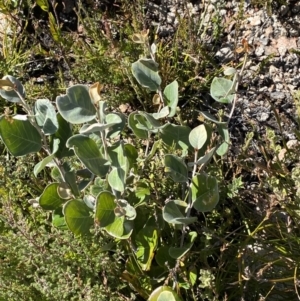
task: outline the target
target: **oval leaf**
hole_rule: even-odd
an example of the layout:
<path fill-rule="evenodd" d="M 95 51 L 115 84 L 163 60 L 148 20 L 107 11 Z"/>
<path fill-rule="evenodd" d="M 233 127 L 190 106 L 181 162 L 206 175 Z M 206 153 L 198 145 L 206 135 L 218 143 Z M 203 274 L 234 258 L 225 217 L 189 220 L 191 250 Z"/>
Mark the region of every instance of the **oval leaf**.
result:
<path fill-rule="evenodd" d="M 189 141 L 195 150 L 200 150 L 206 142 L 207 140 L 207 133 L 206 128 L 204 124 L 201 124 L 192 130 L 189 135 Z"/>
<path fill-rule="evenodd" d="M 59 127 L 55 109 L 54 107 L 48 99 L 38 99 L 35 103 L 35 112 L 36 116 L 35 117 L 37 122 L 40 127 L 42 127 L 44 134 L 47 135 L 53 134 L 57 131 Z"/>
<path fill-rule="evenodd" d="M 174 182 L 187 182 L 188 180 L 188 170 L 186 165 L 183 161 L 183 160 L 176 156 L 175 155 L 167 154 L 164 159 L 165 169 L 165 170 L 170 177 L 171 177 Z"/>
<path fill-rule="evenodd" d="M 39 199 L 39 205 L 45 210 L 54 210 L 62 205 L 65 201 L 65 200 L 60 197 L 58 193 L 59 183 L 51 183 L 45 188 L 42 194 Z"/>
<path fill-rule="evenodd" d="M 175 201 L 170 201 L 164 206 L 163 211 L 163 217 L 166 222 L 173 224 L 177 224 L 181 225 L 186 224 L 184 225 L 190 224 L 196 221 L 197 221 L 197 217 L 188 217 L 187 219 L 186 215 L 185 210 L 186 212 L 187 205 L 185 202 L 178 200 L 173 200 Z"/>
<path fill-rule="evenodd" d="M 144 116 L 154 129 L 155 128 L 160 128 L 164 126 L 165 125 L 161 126 L 163 125 L 157 120 L 158 119 L 163 117 L 160 117 L 156 119 L 157 118 L 154 118 L 154 114 L 159 114 L 155 116 L 160 116 L 160 113 L 155 113 L 152 115 L 146 112 L 138 112 L 143 116 Z M 161 116 L 162 116 L 166 115 L 165 118 L 167 115 L 166 112 L 162 111 L 165 109 L 163 109 L 161 110 L 162 114 Z M 168 110 L 168 107 L 164 107 L 167 108 Z"/>
<path fill-rule="evenodd" d="M 2 86 L 0 90 L 0 95 L 5 99 L 10 102 L 19 103 L 21 100 L 15 91 L 16 89 L 21 96 L 21 97 L 25 98 L 25 90 L 23 86 L 20 81 L 16 78 L 10 75 L 6 75 L 1 79 L 10 81 L 13 84 L 11 85 L 7 84 L 7 86 L 6 86 Z M 10 89 L 11 87 L 12 86 L 13 86 L 15 90 Z M 9 88 L 7 89 L 6 87 L 7 87 Z"/>
<path fill-rule="evenodd" d="M 4 143 L 8 149 L 10 153 L 14 156 L 22 156 L 40 151 L 42 144 L 41 137 L 39 133 L 35 127 L 27 120 L 25 121 L 12 119 L 8 120 L 3 116 L 0 116 L 0 135 Z"/>
<path fill-rule="evenodd" d="M 229 67 L 225 66 L 224 69 L 224 75 L 229 76 L 233 75 L 235 74 L 237 70 L 235 68 L 231 67 Z"/>
<path fill-rule="evenodd" d="M 208 153 L 201 157 L 195 162 L 197 163 L 192 162 L 188 163 L 188 166 L 193 166 L 195 164 L 199 165 L 206 164 L 208 163 L 214 154 L 216 150 L 216 147 L 215 147 L 211 149 Z"/>
<path fill-rule="evenodd" d="M 169 114 L 169 107 L 167 106 L 165 106 L 161 111 L 157 113 L 153 113 L 152 115 L 156 120 L 159 119 L 167 117 Z"/>
<path fill-rule="evenodd" d="M 126 189 L 125 188 L 126 177 L 129 167 L 129 163 L 126 156 L 123 143 L 119 141 L 112 146 L 108 148 L 108 153 L 111 163 L 113 167 L 111 171 L 108 176 L 108 181 L 111 187 L 116 190 L 122 192 Z"/>
<path fill-rule="evenodd" d="M 222 156 L 226 154 L 229 148 L 230 142 L 230 137 L 228 129 L 228 125 L 227 123 L 225 124 L 219 124 L 217 125 L 218 131 L 220 135 L 223 139 L 224 141 L 218 148 L 216 152 L 219 156 Z"/>
<path fill-rule="evenodd" d="M 115 196 L 111 193 L 107 191 L 103 191 L 99 193 L 96 199 L 96 206 L 95 219 L 97 223 L 99 223 L 100 227 L 103 228 L 112 236 L 119 239 L 127 239 L 131 234 L 133 230 L 133 222 L 130 220 L 126 220 L 126 216 L 116 216 L 115 211 L 117 207 L 115 200 Z"/>
<path fill-rule="evenodd" d="M 93 224 L 93 219 L 90 215 L 91 210 L 89 209 L 83 201 L 75 199 L 76 200 L 71 200 L 66 203 L 63 208 L 63 215 L 64 213 L 66 223 L 68 227 L 75 236 L 81 236 L 86 235 L 90 233 L 89 231 L 91 227 Z"/>
<path fill-rule="evenodd" d="M 84 85 L 74 85 L 66 90 L 67 94 L 56 98 L 56 102 L 58 110 L 64 119 L 69 122 L 73 124 L 79 124 L 83 123 L 88 122 L 94 119 L 96 115 L 96 110 L 94 106 L 90 97 L 88 87 Z"/>
<path fill-rule="evenodd" d="M 141 59 L 136 62 L 132 64 L 132 72 L 134 76 L 139 83 L 141 85 L 145 87 L 150 89 L 152 91 L 156 91 L 159 87 L 161 83 L 161 79 L 159 75 L 158 74 L 158 68 L 157 63 L 156 63 L 151 59 Z"/>
<path fill-rule="evenodd" d="M 97 146 L 94 140 L 86 136 L 82 135 L 75 135 L 68 139 L 67 143 L 67 147 L 73 148 L 76 155 L 85 166 L 93 173 L 103 178 L 108 172 L 110 164 L 106 159 L 102 158 L 100 151 Z"/>
<path fill-rule="evenodd" d="M 107 115 L 106 114 L 105 121 L 106 119 L 106 123 L 110 124 L 114 123 L 114 125 L 109 128 L 106 133 L 106 138 L 114 138 L 120 134 L 120 132 L 124 129 L 126 122 L 126 118 L 124 114 L 120 113 L 112 113 Z"/>
<path fill-rule="evenodd" d="M 233 83 L 232 81 L 224 78 L 221 78 L 215 77 L 212 82 L 211 84 L 210 91 L 212 97 L 217 101 L 223 103 L 230 103 L 232 102 L 234 98 Z"/>
<path fill-rule="evenodd" d="M 128 125 L 129 127 L 134 133 L 137 138 L 146 139 L 148 138 L 148 132 L 147 130 L 138 128 L 138 126 L 139 122 L 137 121 L 135 117 L 139 115 L 137 112 L 134 112 L 130 114 L 128 120 Z"/>
<path fill-rule="evenodd" d="M 207 212 L 213 210 L 219 202 L 219 195 L 217 179 L 215 177 L 204 174 L 201 174 L 193 177 L 191 187 L 193 206 L 196 210 L 203 212 Z"/>
<path fill-rule="evenodd" d="M 117 123 L 104 124 L 96 123 L 93 124 L 89 125 L 90 124 L 85 124 L 79 131 L 80 134 L 88 134 L 92 133 L 105 131 L 107 129 L 111 127 Z"/>
<path fill-rule="evenodd" d="M 151 294 L 148 300 L 149 301 L 182 301 L 182 300 L 175 291 L 173 291 L 171 287 L 165 286 L 161 286 L 157 288 L 151 293 Z"/>
<path fill-rule="evenodd" d="M 189 139 L 189 135 L 191 130 L 189 127 L 185 126 L 176 125 L 170 124 L 168 124 L 161 129 L 160 128 L 161 134 L 160 136 L 161 138 L 165 144 L 171 147 L 175 147 L 177 149 L 182 149 L 183 151 L 187 151 L 190 147 Z"/>

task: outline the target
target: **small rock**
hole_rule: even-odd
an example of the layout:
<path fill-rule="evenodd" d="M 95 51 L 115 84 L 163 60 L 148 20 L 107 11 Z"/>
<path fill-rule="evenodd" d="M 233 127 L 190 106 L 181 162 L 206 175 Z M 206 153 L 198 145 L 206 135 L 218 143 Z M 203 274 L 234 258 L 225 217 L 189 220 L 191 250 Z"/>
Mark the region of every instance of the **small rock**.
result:
<path fill-rule="evenodd" d="M 261 122 L 262 122 L 266 121 L 269 117 L 269 114 L 265 112 L 263 112 L 258 114 L 257 115 L 257 120 Z"/>
<path fill-rule="evenodd" d="M 274 67 L 276 66 L 270 65 L 269 70 L 270 77 L 271 76 L 273 76 L 278 73 L 278 68 Z"/>
<path fill-rule="evenodd" d="M 287 137 L 288 137 L 289 140 L 295 140 L 296 138 L 294 133 L 289 133 L 291 132 L 284 131 L 283 134 Z M 281 125 L 284 126 L 284 124 Z"/>
<path fill-rule="evenodd" d="M 78 34 L 83 34 L 84 32 L 84 26 L 81 24 L 80 24 L 77 29 Z"/>
<path fill-rule="evenodd" d="M 284 86 L 282 85 L 284 84 L 279 83 L 277 84 L 276 85 L 276 90 L 282 90 Z"/>
<path fill-rule="evenodd" d="M 248 67 L 251 69 L 249 70 L 257 71 L 259 69 L 259 65 L 255 65 Z"/>
<path fill-rule="evenodd" d="M 266 28 L 265 31 L 265 35 L 268 37 L 270 37 L 271 34 L 272 36 L 273 32 L 273 28 L 274 27 L 270 26 Z"/>
<path fill-rule="evenodd" d="M 289 10 L 289 7 L 285 5 L 282 5 L 280 8 L 280 15 L 283 16 L 287 14 Z"/>
<path fill-rule="evenodd" d="M 298 30 L 295 28 L 291 28 L 289 31 L 290 36 L 293 37 L 298 37 L 299 35 L 299 30 Z"/>
<path fill-rule="evenodd" d="M 281 149 L 278 155 L 279 162 L 280 160 L 281 162 L 284 158 L 287 151 L 287 150 L 283 148 L 284 149 Z"/>
<path fill-rule="evenodd" d="M 270 95 L 272 99 L 284 99 L 285 97 L 285 93 L 276 91 L 277 92 L 271 92 Z"/>
<path fill-rule="evenodd" d="M 263 37 L 260 38 L 259 41 L 262 45 L 267 46 L 269 42 L 269 38 L 263 36 Z"/>
<path fill-rule="evenodd" d="M 207 12 L 208 14 L 212 13 L 215 9 L 214 5 L 210 4 L 207 8 Z"/>
<path fill-rule="evenodd" d="M 286 144 L 286 145 L 289 149 L 293 149 L 297 147 L 299 147 L 300 142 L 297 140 L 289 140 Z"/>
<path fill-rule="evenodd" d="M 263 55 L 264 51 L 264 49 L 263 45 L 258 46 L 255 50 L 255 55 L 259 57 Z"/>
<path fill-rule="evenodd" d="M 249 21 L 251 26 L 257 26 L 261 25 L 261 17 L 257 15 L 256 16 L 248 18 L 248 22 Z"/>
<path fill-rule="evenodd" d="M 221 48 L 216 54 L 216 56 L 222 59 L 226 59 L 225 58 L 227 59 L 234 56 L 233 55 L 233 54 L 230 48 L 228 47 L 223 47 L 225 48 Z"/>
<path fill-rule="evenodd" d="M 300 4 L 295 4 L 293 8 L 292 9 L 292 13 L 295 14 L 299 12 L 300 10 Z"/>
<path fill-rule="evenodd" d="M 274 83 L 282 83 L 282 80 L 281 76 L 277 75 L 276 76 L 275 75 L 273 79 Z"/>
<path fill-rule="evenodd" d="M 130 107 L 131 106 L 127 103 L 123 104 L 122 103 L 119 107 L 120 111 L 123 113 L 127 112 Z"/>
<path fill-rule="evenodd" d="M 225 16 L 227 14 L 227 10 L 223 9 L 222 8 L 219 12 L 219 13 L 221 16 Z"/>

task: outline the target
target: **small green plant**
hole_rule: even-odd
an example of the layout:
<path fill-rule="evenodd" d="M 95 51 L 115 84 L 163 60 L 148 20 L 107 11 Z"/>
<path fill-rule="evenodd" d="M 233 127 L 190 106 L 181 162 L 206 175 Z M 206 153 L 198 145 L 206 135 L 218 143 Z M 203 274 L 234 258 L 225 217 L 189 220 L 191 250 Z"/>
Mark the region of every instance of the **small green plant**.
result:
<path fill-rule="evenodd" d="M 8 110 L 0 118 L 0 136 L 12 156 L 22 156 L 39 152 L 45 154 L 44 158 L 34 166 L 33 174 L 37 178 L 45 168 L 50 168 L 53 181 L 46 186 L 42 194 L 29 202 L 52 213 L 52 225 L 62 230 L 68 228 L 76 236 L 87 237 L 99 230 L 119 241 L 120 247 L 129 253 L 122 276 L 145 299 L 154 300 L 182 300 L 184 290 L 175 290 L 178 277 L 183 282 L 182 286 L 192 288 L 195 283 L 194 275 L 182 267 L 182 262 L 186 261 L 199 235 L 192 226 L 199 219 L 192 212 L 204 213 L 213 211 L 219 201 L 218 181 L 216 177 L 206 172 L 206 167 L 215 156 L 225 156 L 230 145 L 228 122 L 232 116 L 235 105 L 235 94 L 242 73 L 232 68 L 225 70 L 225 76 L 235 78 L 213 78 L 210 91 L 213 98 L 220 103 L 231 104 L 232 108 L 225 122 L 206 112 L 200 112 L 208 122 L 199 125 L 192 129 L 186 125 L 177 124 L 179 84 L 174 81 L 162 88 L 158 65 L 155 59 L 156 44 L 148 45 L 148 32 L 133 35 L 133 41 L 144 45 L 149 52 L 149 57 L 143 57 L 132 64 L 132 73 L 140 85 L 155 93 L 153 97 L 153 104 L 158 107 L 157 112 L 136 111 L 127 116 L 122 113 L 111 111 L 101 95 L 102 86 L 98 82 L 90 86 L 77 84 L 67 89 L 65 95 L 56 96 L 56 107 L 49 99 L 37 99 L 32 107 L 26 100 L 25 89 L 19 80 L 9 74 L 0 81 L 0 95 L 7 101 L 21 105 L 27 115 L 13 114 Z M 200 278 L 202 282 L 206 274 L 202 273 Z M 155 173 L 148 174 L 150 168 Z M 236 187 L 231 192 L 236 193 Z"/>

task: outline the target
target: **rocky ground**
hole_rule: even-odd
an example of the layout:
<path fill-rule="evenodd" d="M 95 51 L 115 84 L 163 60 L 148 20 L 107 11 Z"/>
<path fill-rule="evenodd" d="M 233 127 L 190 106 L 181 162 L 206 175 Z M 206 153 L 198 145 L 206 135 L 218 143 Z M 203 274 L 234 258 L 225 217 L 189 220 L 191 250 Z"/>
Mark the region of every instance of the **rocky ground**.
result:
<path fill-rule="evenodd" d="M 238 54 L 237 49 L 246 41 L 249 45 L 249 55 L 242 81 L 239 87 L 237 105 L 232 119 L 230 123 L 231 138 L 233 143 L 231 150 L 232 160 L 239 160 L 242 146 L 248 133 L 254 132 L 247 151 L 247 158 L 242 156 L 242 171 L 237 171 L 249 180 L 245 188 L 250 190 L 257 186 L 261 176 L 267 177 L 271 176 L 273 163 L 277 160 L 284 160 L 284 150 L 280 154 L 279 158 L 275 158 L 274 154 L 266 154 L 266 145 L 270 139 L 265 130 L 270 129 L 274 131 L 277 136 L 277 144 L 292 150 L 299 146 L 295 132 L 298 127 L 295 100 L 295 95 L 300 87 L 299 74 L 300 18 L 300 1 L 286 1 L 286 6 L 275 1 L 260 7 L 249 1 L 162 1 L 148 1 L 146 17 L 150 20 L 148 24 L 160 24 L 158 34 L 162 38 L 174 35 L 180 18 L 189 17 L 202 20 L 202 25 L 205 30 L 199 38 L 199 43 L 205 42 L 207 49 L 213 48 L 215 57 L 220 65 L 231 64 L 236 65 L 240 64 L 243 58 L 243 54 Z M 213 39 L 213 33 L 214 27 L 211 21 L 220 17 L 223 29 L 217 45 Z M 262 211 L 266 205 L 265 201 L 261 204 L 259 196 L 255 202 Z M 291 170 L 295 165 L 286 163 L 287 170 Z"/>

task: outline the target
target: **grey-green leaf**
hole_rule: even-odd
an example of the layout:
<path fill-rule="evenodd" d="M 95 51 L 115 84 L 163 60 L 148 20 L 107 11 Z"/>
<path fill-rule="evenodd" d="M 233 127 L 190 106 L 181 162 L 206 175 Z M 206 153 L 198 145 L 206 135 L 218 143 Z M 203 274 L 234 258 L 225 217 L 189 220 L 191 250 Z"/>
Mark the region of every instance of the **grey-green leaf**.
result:
<path fill-rule="evenodd" d="M 51 136 L 50 143 L 52 151 L 53 153 L 53 142 L 57 137 L 60 141 L 59 148 L 57 152 L 55 153 L 55 157 L 56 157 L 60 159 L 64 157 L 73 156 L 74 154 L 73 150 L 67 148 L 66 145 L 67 140 L 72 136 L 72 131 L 70 125 L 60 114 L 61 113 L 57 113 L 56 118 L 57 116 L 58 125 L 59 127 L 57 131 Z"/>
<path fill-rule="evenodd" d="M 165 87 L 164 91 L 164 95 L 166 98 L 168 107 L 170 108 L 170 112 L 168 117 L 172 117 L 176 114 L 176 110 L 178 103 L 178 83 L 176 80 L 174 81 Z"/>
<path fill-rule="evenodd" d="M 204 145 L 208 138 L 206 129 L 204 124 L 202 124 L 192 129 L 192 130 L 189 135 L 189 141 L 195 150 L 200 150 Z"/>
<path fill-rule="evenodd" d="M 186 165 L 181 158 L 171 154 L 167 154 L 164 159 L 165 169 L 165 170 L 170 177 L 171 177 L 174 182 L 187 182 L 188 180 L 188 170 Z"/>
<path fill-rule="evenodd" d="M 210 91 L 212 97 L 217 101 L 223 103 L 230 103 L 233 101 L 234 97 L 233 82 L 230 80 L 223 78 L 221 78 L 215 77 L 212 82 L 211 84 Z"/>
<path fill-rule="evenodd" d="M 35 103 L 35 108 L 36 120 L 39 126 L 42 127 L 43 131 L 45 135 L 49 135 L 53 134 L 58 130 L 59 126 L 57 118 L 55 109 L 54 107 L 48 99 L 38 99 Z"/>
<path fill-rule="evenodd" d="M 219 195 L 217 179 L 215 177 L 204 174 L 200 174 L 193 177 L 191 187 L 193 205 L 196 210 L 203 212 L 207 212 L 213 210 L 219 202 Z"/>
<path fill-rule="evenodd" d="M 235 68 L 231 67 L 227 67 L 225 68 L 223 73 L 225 74 L 223 75 L 229 76 L 234 75 L 237 71 Z"/>
<path fill-rule="evenodd" d="M 217 127 L 218 131 L 224 142 L 219 146 L 216 152 L 219 156 L 222 156 L 226 154 L 229 148 L 230 142 L 230 137 L 228 128 L 228 124 L 227 123 L 225 124 L 218 124 Z"/>
<path fill-rule="evenodd" d="M 105 119 L 107 124 L 111 123 L 115 123 L 114 125 L 109 128 L 106 132 L 106 138 L 114 138 L 119 135 L 122 130 L 124 129 L 126 122 L 126 118 L 124 114 L 120 113 L 111 113 L 107 115 Z"/>
<path fill-rule="evenodd" d="M 144 116 L 154 129 L 155 128 L 160 128 L 164 126 L 165 125 L 162 125 L 159 121 L 154 118 L 154 116 L 146 112 L 139 112 L 140 115 Z"/>
<path fill-rule="evenodd" d="M 139 115 L 137 112 L 134 112 L 130 114 L 128 120 L 128 124 L 129 128 L 133 131 L 137 138 L 146 139 L 148 138 L 148 131 L 144 129 L 140 129 L 138 126 L 139 123 L 137 119 L 136 121 L 136 116 Z"/>
<path fill-rule="evenodd" d="M 96 201 L 96 205 L 95 220 L 99 223 L 100 227 L 104 228 L 110 235 L 119 239 L 127 239 L 131 234 L 133 230 L 133 222 L 130 220 L 126 220 L 125 216 L 118 216 L 114 213 L 117 206 L 115 200 L 115 196 L 111 193 L 107 191 L 102 191 L 97 197 Z"/>
<path fill-rule="evenodd" d="M 60 197 L 58 193 L 59 183 L 51 183 L 45 188 L 42 194 L 39 199 L 39 205 L 45 210 L 54 210 L 62 205 L 65 201 L 65 200 Z"/>
<path fill-rule="evenodd" d="M 19 120 L 11 119 L 9 120 L 4 117 L 6 116 L 0 116 L 0 134 L 1 138 L 11 154 L 14 156 L 22 156 L 40 151 L 42 144 L 41 137 L 39 133 L 35 127 L 27 120 Z"/>
<path fill-rule="evenodd" d="M 85 124 L 79 131 L 80 134 L 88 134 L 92 133 L 105 131 L 107 129 L 111 127 L 117 123 L 102 124 L 98 123 L 93 123 L 95 124 Z"/>
<path fill-rule="evenodd" d="M 5 99 L 10 102 L 19 103 L 21 100 L 18 95 L 14 90 L 7 91 L 7 90 L 0 89 L 0 95 Z M 15 87 L 15 88 L 21 96 L 21 97 L 25 98 L 25 91 L 24 87 L 18 79 L 10 75 L 7 75 L 3 77 L 3 80 L 8 79 Z"/>
<path fill-rule="evenodd" d="M 186 213 L 187 205 L 185 202 L 178 200 L 174 200 L 170 201 L 164 206 L 163 211 L 163 219 L 167 222 L 172 224 L 176 224 L 183 225 L 183 224 L 187 225 L 197 221 L 197 217 L 186 217 Z"/>
<path fill-rule="evenodd" d="M 68 88 L 66 92 L 68 94 L 56 97 L 56 102 L 58 110 L 64 119 L 73 124 L 79 124 L 83 123 L 88 122 L 94 119 L 96 115 L 96 110 L 93 104 L 89 94 L 88 87 L 84 85 L 75 85 L 69 88 Z"/>
<path fill-rule="evenodd" d="M 93 224 L 93 219 L 90 214 L 91 211 L 85 203 L 81 200 L 80 200 L 74 199 L 76 200 L 71 200 L 66 203 L 63 208 L 63 215 L 64 213 L 66 223 L 68 227 L 72 232 L 75 236 L 81 236 L 90 234 L 89 230 Z"/>
<path fill-rule="evenodd" d="M 156 91 L 159 87 L 161 83 L 161 79 L 159 75 L 158 74 L 158 68 L 156 63 L 151 59 L 139 59 L 139 60 L 133 63 L 132 66 L 132 72 L 134 76 L 139 83 L 141 85 L 148 88 L 152 91 Z"/>
<path fill-rule="evenodd" d="M 125 188 L 126 175 L 128 171 L 129 167 L 129 163 L 125 153 L 124 146 L 122 142 L 118 142 L 113 145 L 114 146 L 108 147 L 108 154 L 110 158 L 111 164 L 113 168 L 112 169 L 108 176 L 108 181 L 111 187 L 116 190 L 120 192 L 124 192 Z"/>
<path fill-rule="evenodd" d="M 154 119 L 158 120 L 156 119 L 161 119 L 167 117 L 169 115 L 170 111 L 168 106 L 165 106 L 164 108 L 160 110 L 161 111 L 157 113 L 153 113 L 152 115 L 154 118 Z"/>
<path fill-rule="evenodd" d="M 189 135 L 191 130 L 189 127 L 185 126 L 176 125 L 170 124 L 168 124 L 161 129 L 160 128 L 161 134 L 160 136 L 161 138 L 165 144 L 172 147 L 173 146 L 177 149 L 182 149 L 183 151 L 187 151 L 190 147 L 189 139 Z"/>
<path fill-rule="evenodd" d="M 68 139 L 67 143 L 67 147 L 73 148 L 75 153 L 82 163 L 93 173 L 101 177 L 105 177 L 108 172 L 110 164 L 107 160 L 103 158 L 98 147 L 94 140 L 86 136 L 78 134 L 80 135 L 75 135 Z"/>
<path fill-rule="evenodd" d="M 199 158 L 196 162 L 197 163 L 192 162 L 188 163 L 188 166 L 193 166 L 195 164 L 199 165 L 206 164 L 207 164 L 214 154 L 216 150 L 216 147 L 213 148 L 207 153 L 203 156 Z"/>

